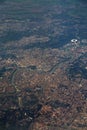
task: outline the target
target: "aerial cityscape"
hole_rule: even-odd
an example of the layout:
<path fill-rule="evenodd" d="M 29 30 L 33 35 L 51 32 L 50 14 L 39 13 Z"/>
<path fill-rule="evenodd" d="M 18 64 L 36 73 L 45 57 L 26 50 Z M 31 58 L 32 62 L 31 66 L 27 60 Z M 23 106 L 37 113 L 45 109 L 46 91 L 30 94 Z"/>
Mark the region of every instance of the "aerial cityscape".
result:
<path fill-rule="evenodd" d="M 13 0 L 15 1 L 7 0 L 1 0 L 0 5 L 0 130 L 87 130 L 87 12 L 87 1 L 77 0 L 41 0 Z"/>

